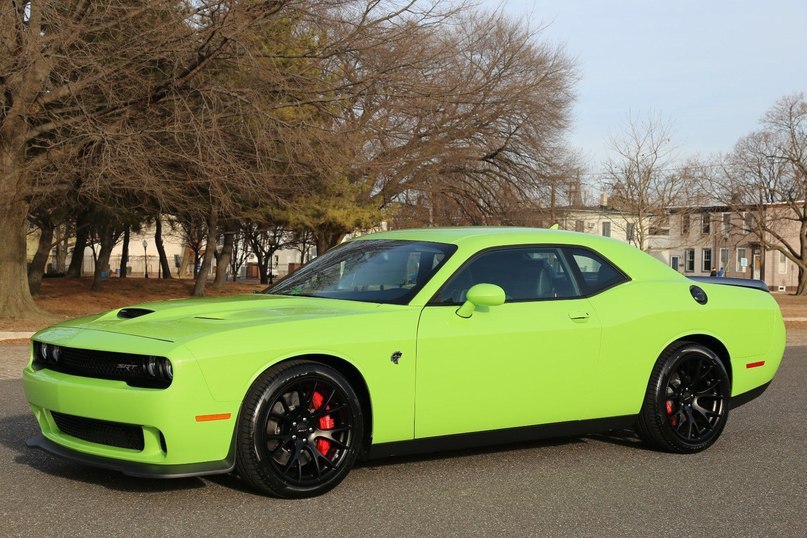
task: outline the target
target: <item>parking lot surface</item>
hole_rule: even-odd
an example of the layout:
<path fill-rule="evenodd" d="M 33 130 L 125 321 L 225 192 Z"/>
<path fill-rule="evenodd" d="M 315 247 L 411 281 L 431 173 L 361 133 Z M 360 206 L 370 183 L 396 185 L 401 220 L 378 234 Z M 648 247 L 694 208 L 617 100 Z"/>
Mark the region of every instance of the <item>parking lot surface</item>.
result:
<path fill-rule="evenodd" d="M 707 452 L 683 457 L 646 450 L 628 431 L 479 450 L 368 462 L 355 469 L 337 489 L 319 498 L 297 501 L 270 499 L 245 490 L 233 476 L 168 480 L 135 479 L 113 472 L 80 466 L 25 447 L 25 440 L 37 433 L 37 426 L 26 405 L 17 369 L 6 369 L 0 381 L 0 535 L 21 536 L 41 535 L 290 536 L 334 537 L 363 535 L 434 536 L 487 535 L 570 535 L 603 536 L 674 535 L 693 536 L 807 536 L 807 347 L 789 347 L 777 378 L 762 397 L 732 412 L 722 438 Z M 475 405 L 506 406 L 497 396 L 470 389 L 464 396 Z M 23 362 L 24 346 L 4 346 L 0 360 Z"/>

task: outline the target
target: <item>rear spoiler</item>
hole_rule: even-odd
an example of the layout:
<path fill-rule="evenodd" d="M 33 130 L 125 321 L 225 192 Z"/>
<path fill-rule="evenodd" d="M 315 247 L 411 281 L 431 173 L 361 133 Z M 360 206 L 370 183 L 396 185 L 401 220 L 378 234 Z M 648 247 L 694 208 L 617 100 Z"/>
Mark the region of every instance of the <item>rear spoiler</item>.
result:
<path fill-rule="evenodd" d="M 689 277 L 689 279 L 701 283 L 715 284 L 751 288 L 767 292 L 770 291 L 768 287 L 764 281 L 755 279 L 732 278 L 722 277 Z"/>

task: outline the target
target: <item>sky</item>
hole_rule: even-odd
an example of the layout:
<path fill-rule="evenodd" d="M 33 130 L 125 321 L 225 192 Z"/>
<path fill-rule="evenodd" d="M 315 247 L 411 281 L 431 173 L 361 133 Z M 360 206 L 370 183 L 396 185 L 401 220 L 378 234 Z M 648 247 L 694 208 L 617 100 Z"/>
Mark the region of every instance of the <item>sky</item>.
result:
<path fill-rule="evenodd" d="M 569 141 L 595 170 L 608 155 L 608 137 L 620 134 L 629 117 L 657 116 L 669 123 L 679 158 L 730 151 L 740 138 L 758 128 L 760 117 L 782 97 L 807 90 L 807 0 L 480 0 L 484 9 L 502 8 L 506 14 L 529 21 L 532 27 L 546 26 L 540 35 L 551 44 L 561 45 L 575 61 L 580 78 Z"/>

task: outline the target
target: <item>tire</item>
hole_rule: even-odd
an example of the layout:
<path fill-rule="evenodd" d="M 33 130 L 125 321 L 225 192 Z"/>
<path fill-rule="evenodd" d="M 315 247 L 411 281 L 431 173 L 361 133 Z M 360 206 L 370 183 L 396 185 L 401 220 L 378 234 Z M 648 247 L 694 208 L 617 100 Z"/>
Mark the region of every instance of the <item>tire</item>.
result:
<path fill-rule="evenodd" d="M 287 362 L 271 368 L 258 377 L 247 393 L 238 419 L 236 466 L 237 474 L 250 486 L 260 492 L 282 498 L 301 498 L 321 495 L 338 485 L 351 469 L 362 447 L 364 423 L 359 398 L 347 380 L 335 369 L 317 362 L 300 360 Z"/>
<path fill-rule="evenodd" d="M 682 342 L 664 352 L 657 361 L 651 374 L 642 408 L 637 419 L 636 432 L 645 443 L 660 450 L 676 453 L 695 453 L 706 449 L 716 442 L 723 430 L 728 419 L 730 391 L 730 380 L 724 364 L 713 351 L 699 344 Z"/>

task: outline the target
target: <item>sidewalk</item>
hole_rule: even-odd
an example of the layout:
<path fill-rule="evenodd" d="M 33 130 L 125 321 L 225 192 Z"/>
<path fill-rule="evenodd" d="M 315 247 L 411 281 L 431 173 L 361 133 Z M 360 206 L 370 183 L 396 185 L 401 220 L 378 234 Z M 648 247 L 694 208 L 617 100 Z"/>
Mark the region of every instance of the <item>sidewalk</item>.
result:
<path fill-rule="evenodd" d="M 0 332 L 0 342 L 8 340 L 30 339 L 34 332 Z"/>

